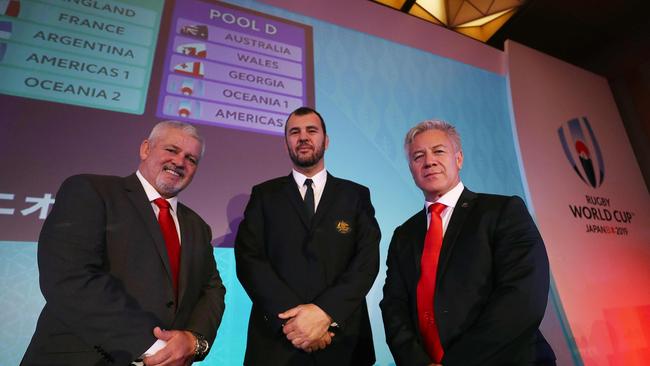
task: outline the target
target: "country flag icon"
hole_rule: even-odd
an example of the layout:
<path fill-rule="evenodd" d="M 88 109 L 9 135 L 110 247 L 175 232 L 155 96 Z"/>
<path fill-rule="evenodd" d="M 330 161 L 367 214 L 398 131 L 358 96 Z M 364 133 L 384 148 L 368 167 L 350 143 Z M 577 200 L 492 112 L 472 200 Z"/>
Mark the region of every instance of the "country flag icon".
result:
<path fill-rule="evenodd" d="M 4 58 L 6 52 L 7 46 L 7 44 L 6 43 L 0 42 L 0 63 Z"/>
<path fill-rule="evenodd" d="M 199 96 L 203 95 L 203 83 L 201 80 L 189 79 L 183 79 L 178 88 L 181 94 L 188 96 Z"/>
<path fill-rule="evenodd" d="M 0 40 L 5 39 L 9 39 L 11 38 L 12 30 L 12 22 L 10 21 L 0 21 Z"/>
<path fill-rule="evenodd" d="M 188 43 L 180 45 L 176 48 L 176 52 L 189 56 L 200 58 L 206 58 L 207 56 L 206 44 L 202 43 Z"/>
<path fill-rule="evenodd" d="M 184 117 L 186 118 L 191 116 L 192 114 L 192 109 L 191 102 L 189 101 L 182 101 L 179 103 L 178 110 L 178 114 L 180 117 Z"/>
<path fill-rule="evenodd" d="M 202 62 L 185 62 L 176 65 L 173 70 L 176 73 L 196 77 L 204 77 L 205 73 L 204 70 L 204 66 Z"/>
<path fill-rule="evenodd" d="M 185 35 L 199 38 L 203 39 L 207 39 L 208 37 L 208 27 L 205 25 L 200 25 L 197 24 L 193 25 L 186 25 L 181 28 L 181 34 Z"/>
<path fill-rule="evenodd" d="M 174 98 L 166 98 L 164 106 L 163 113 L 170 116 L 176 116 L 186 118 L 199 118 L 201 114 L 201 104 L 197 101 L 184 99 Z"/>
<path fill-rule="evenodd" d="M 19 0 L 0 0 L 0 15 L 4 15 L 14 17 L 18 17 L 18 16 L 20 12 L 20 4 Z"/>
<path fill-rule="evenodd" d="M 184 80 L 181 84 L 180 90 L 183 95 L 190 96 L 193 94 L 194 90 L 194 85 L 193 80 L 189 79 L 188 80 Z"/>

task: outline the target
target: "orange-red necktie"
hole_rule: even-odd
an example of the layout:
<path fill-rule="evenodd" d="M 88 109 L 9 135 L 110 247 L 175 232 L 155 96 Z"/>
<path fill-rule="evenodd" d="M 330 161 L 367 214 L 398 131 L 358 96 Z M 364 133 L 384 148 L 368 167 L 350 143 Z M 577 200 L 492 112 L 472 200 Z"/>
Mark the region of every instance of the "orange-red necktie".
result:
<path fill-rule="evenodd" d="M 173 284 L 176 295 L 178 294 L 178 282 L 180 263 L 180 243 L 175 224 L 170 211 L 170 205 L 168 201 L 162 198 L 158 198 L 153 201 L 159 208 L 158 220 L 163 236 L 165 242 L 172 275 Z"/>
<path fill-rule="evenodd" d="M 421 259 L 421 273 L 417 288 L 417 306 L 420 331 L 424 341 L 426 350 L 435 363 L 440 363 L 444 353 L 440 340 L 438 329 L 435 321 L 434 304 L 435 285 L 439 256 L 443 237 L 442 220 L 440 214 L 447 207 L 439 202 L 429 206 L 429 210 L 431 218 L 429 227 L 425 239 L 424 247 Z"/>

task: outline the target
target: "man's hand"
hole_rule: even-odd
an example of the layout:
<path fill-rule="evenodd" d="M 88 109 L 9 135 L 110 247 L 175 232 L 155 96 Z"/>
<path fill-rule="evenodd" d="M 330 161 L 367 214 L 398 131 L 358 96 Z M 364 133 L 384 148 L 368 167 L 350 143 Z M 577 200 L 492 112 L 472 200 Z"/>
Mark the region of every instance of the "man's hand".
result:
<path fill-rule="evenodd" d="M 331 336 L 328 343 L 326 337 L 323 343 L 316 343 L 328 333 L 328 329 L 333 319 L 315 304 L 302 304 L 288 310 L 278 315 L 280 319 L 288 320 L 283 327 L 283 331 L 289 341 L 296 347 L 305 350 L 313 349 L 315 345 L 326 347 L 331 341 Z"/>
<path fill-rule="evenodd" d="M 335 334 L 331 332 L 326 332 L 322 337 L 315 342 L 311 344 L 305 349 L 303 349 L 307 352 L 312 352 L 324 349 L 331 344 L 333 338 Z"/>
<path fill-rule="evenodd" d="M 145 357 L 143 361 L 145 365 L 150 366 L 158 365 L 163 366 L 181 366 L 190 365 L 195 354 L 195 349 L 196 341 L 194 335 L 188 331 L 174 330 L 163 330 L 159 327 L 155 327 L 153 332 L 154 336 L 159 339 L 167 342 L 166 346 L 151 356 Z"/>

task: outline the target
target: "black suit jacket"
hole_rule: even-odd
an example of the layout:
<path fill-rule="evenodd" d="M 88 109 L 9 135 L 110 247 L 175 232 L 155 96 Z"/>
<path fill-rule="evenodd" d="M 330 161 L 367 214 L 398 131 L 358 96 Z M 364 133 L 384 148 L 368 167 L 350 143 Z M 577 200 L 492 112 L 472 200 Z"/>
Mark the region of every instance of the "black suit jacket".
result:
<path fill-rule="evenodd" d="M 181 234 L 181 263 L 179 283 L 179 301 L 176 305 L 164 240 L 152 207 L 137 176 L 134 174 L 126 178 L 110 176 L 80 175 L 68 178 L 57 193 L 56 202 L 41 231 L 38 247 L 38 258 L 41 288 L 46 302 L 38 321 L 35 333 L 22 361 L 22 365 L 125 365 L 137 358 L 154 343 L 153 328 L 192 330 L 205 336 L 212 345 L 224 310 L 224 289 L 215 264 L 209 226 L 193 211 L 179 203 L 177 211 Z"/>
<path fill-rule="evenodd" d="M 521 198 L 474 193 L 465 189 L 456 205 L 444 236 L 437 273 L 434 310 L 442 345 L 445 353 L 441 363 L 445 366 L 531 365 L 545 359 L 551 362 L 555 359 L 552 351 L 538 330 L 545 311 L 549 287 L 549 273 L 548 260 L 542 239 Z M 432 363 L 423 346 L 417 319 L 416 289 L 420 274 L 420 262 L 427 225 L 426 213 L 423 209 L 396 229 L 391 242 L 387 262 L 387 275 L 381 307 L 388 345 L 398 365 L 418 366 Z"/>
<path fill-rule="evenodd" d="M 374 350 L 365 297 L 373 283 L 378 271 L 380 230 L 375 219 L 368 189 L 355 183 L 328 175 L 324 191 L 312 221 L 308 222 L 303 202 L 292 174 L 260 184 L 254 187 L 236 238 L 235 249 L 237 275 L 253 303 L 249 321 L 247 346 L 245 360 L 245 365 L 370 365 L 374 363 Z M 308 303 L 317 304 L 339 324 L 339 329 L 329 348 L 309 354 L 293 347 L 282 332 L 278 314 L 298 305 Z"/>

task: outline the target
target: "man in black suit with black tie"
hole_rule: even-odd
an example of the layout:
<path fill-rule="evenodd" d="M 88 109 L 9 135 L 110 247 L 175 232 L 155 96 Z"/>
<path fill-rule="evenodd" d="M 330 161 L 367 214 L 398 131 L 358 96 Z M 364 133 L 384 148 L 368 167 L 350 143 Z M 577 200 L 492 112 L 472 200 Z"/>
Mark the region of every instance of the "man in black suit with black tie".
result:
<path fill-rule="evenodd" d="M 140 164 L 137 172 L 127 177 L 91 175 L 79 175 L 68 178 L 57 193 L 56 202 L 41 231 L 38 246 L 38 258 L 41 289 L 46 301 L 30 344 L 20 365 L 50 366 L 127 365 L 136 360 L 147 365 L 185 365 L 205 357 L 214 339 L 224 311 L 225 291 L 214 261 L 210 228 L 196 213 L 179 202 L 177 196 L 192 180 L 204 150 L 204 142 L 194 127 L 183 122 L 165 121 L 155 125 L 149 137 L 140 146 Z"/>
<path fill-rule="evenodd" d="M 375 358 L 370 325 L 365 298 L 378 273 L 380 230 L 375 219 L 368 188 L 333 176 L 324 169 L 324 154 L 329 142 L 324 121 L 318 112 L 310 108 L 302 107 L 290 114 L 285 127 L 286 144 L 294 169 L 289 175 L 268 181 L 254 187 L 236 238 L 235 253 L 238 278 L 253 302 L 249 322 L 245 365 L 346 365 L 365 366 L 374 364 Z"/>
<path fill-rule="evenodd" d="M 510 197 L 470 192 L 460 181 L 459 172 L 464 162 L 460 138 L 454 127 L 444 121 L 423 121 L 407 133 L 404 145 L 413 179 L 425 196 L 425 210 L 418 212 L 395 230 L 389 248 L 384 296 L 380 304 L 384 322 L 387 342 L 397 365 L 414 366 L 434 365 L 455 366 L 554 365 L 555 356 L 538 329 L 544 315 L 549 287 L 549 273 L 548 260 L 542 239 L 522 200 L 515 196 Z"/>

